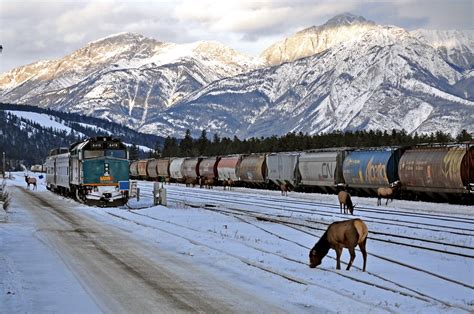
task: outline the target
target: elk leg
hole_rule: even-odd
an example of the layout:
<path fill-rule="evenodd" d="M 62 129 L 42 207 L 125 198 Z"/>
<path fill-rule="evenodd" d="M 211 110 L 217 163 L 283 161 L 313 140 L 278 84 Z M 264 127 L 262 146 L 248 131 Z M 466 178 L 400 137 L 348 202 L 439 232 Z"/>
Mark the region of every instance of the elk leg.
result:
<path fill-rule="evenodd" d="M 338 247 L 335 248 L 336 254 L 336 258 L 337 262 L 336 269 L 339 270 L 341 269 L 340 264 L 340 259 L 342 252 L 342 248 Z"/>
<path fill-rule="evenodd" d="M 366 267 L 367 258 L 366 245 L 366 239 L 365 240 L 359 244 L 359 247 L 361 252 L 363 256 L 363 270 L 365 273 Z"/>
<path fill-rule="evenodd" d="M 346 269 L 347 270 L 349 270 L 354 260 L 356 255 L 355 252 L 354 248 L 348 248 L 350 255 L 350 260 Z"/>

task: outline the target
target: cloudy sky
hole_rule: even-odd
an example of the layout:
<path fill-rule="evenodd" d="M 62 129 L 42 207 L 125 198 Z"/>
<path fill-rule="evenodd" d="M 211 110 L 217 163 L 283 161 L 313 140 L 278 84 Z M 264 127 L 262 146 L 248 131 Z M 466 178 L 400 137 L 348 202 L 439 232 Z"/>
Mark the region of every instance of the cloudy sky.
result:
<path fill-rule="evenodd" d="M 252 55 L 257 55 L 272 43 L 299 30 L 314 25 L 319 25 L 335 15 L 346 12 L 356 14 L 381 24 L 388 24 L 400 26 L 410 30 L 420 28 L 443 29 L 474 29 L 474 0 L 398 0 L 379 1 L 375 0 L 357 1 L 353 0 L 325 1 L 317 1 L 201 0 L 156 1 L 146 0 L 112 0 L 108 1 L 60 0 L 0 0 L 0 43 L 3 47 L 3 51 L 0 55 L 0 74 L 15 67 L 28 64 L 39 60 L 59 58 L 82 47 L 91 41 L 119 32 L 135 32 L 162 41 L 184 43 L 200 40 L 217 40 L 237 50 Z"/>

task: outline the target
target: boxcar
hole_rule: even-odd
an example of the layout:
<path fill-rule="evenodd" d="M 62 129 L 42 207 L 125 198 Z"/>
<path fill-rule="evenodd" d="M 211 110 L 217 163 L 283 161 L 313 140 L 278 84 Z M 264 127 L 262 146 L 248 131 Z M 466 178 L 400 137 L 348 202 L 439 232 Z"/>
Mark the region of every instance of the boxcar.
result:
<path fill-rule="evenodd" d="M 285 184 L 289 184 L 293 188 L 298 182 L 299 175 L 298 174 L 298 161 L 299 153 L 286 153 L 271 153 L 266 156 L 267 176 L 267 180 L 272 183 L 276 185 Z"/>
<path fill-rule="evenodd" d="M 148 159 L 147 167 L 146 171 L 147 171 L 149 181 L 150 180 L 158 180 L 158 170 L 157 172 L 158 159 L 150 159 L 149 161 Z"/>
<path fill-rule="evenodd" d="M 199 178 L 200 175 L 199 170 L 199 165 L 202 159 L 201 157 L 192 157 L 190 158 L 186 158 L 184 162 L 183 163 L 183 169 L 182 167 L 183 174 L 185 178 L 195 179 Z"/>
<path fill-rule="evenodd" d="M 210 179 L 217 179 L 218 177 L 218 169 L 217 171 L 218 164 L 220 160 L 220 157 L 212 157 L 208 158 L 203 158 L 200 163 L 199 166 L 199 174 L 201 178 Z"/>
<path fill-rule="evenodd" d="M 131 163 L 129 168 L 130 176 L 133 178 L 137 178 L 139 177 L 138 170 L 138 166 L 139 160 L 136 160 Z"/>
<path fill-rule="evenodd" d="M 301 178 L 299 184 L 305 189 L 314 189 L 332 193 L 336 191 L 338 186 L 343 186 L 345 183 L 343 175 L 343 164 L 347 151 L 343 149 L 339 150 L 322 150 L 305 152 L 300 155 L 298 167 Z"/>
<path fill-rule="evenodd" d="M 180 182 L 184 180 L 183 168 L 183 164 L 186 159 L 187 158 L 176 158 L 172 160 L 171 159 L 169 170 L 171 179 Z"/>
<path fill-rule="evenodd" d="M 243 155 L 233 155 L 231 156 L 225 156 L 221 158 L 217 166 L 218 178 L 219 181 L 223 181 L 229 179 L 236 181 L 240 181 L 240 173 L 239 175 L 240 164 L 242 160 Z"/>
<path fill-rule="evenodd" d="M 142 179 L 147 179 L 148 177 L 147 169 L 147 165 L 149 160 L 147 159 L 145 160 L 139 160 L 138 163 L 138 176 Z"/>
<path fill-rule="evenodd" d="M 266 154 L 252 154 L 250 155 L 244 155 L 241 162 L 239 171 L 240 175 L 240 181 L 248 185 L 257 185 L 261 186 L 265 185 L 266 181 L 267 170 L 266 165 Z"/>
<path fill-rule="evenodd" d="M 356 150 L 348 153 L 343 163 L 343 174 L 345 183 L 349 188 L 358 190 L 370 194 L 374 194 L 377 188 L 383 186 L 387 186 L 396 181 L 399 180 L 398 171 L 398 165 L 401 154 L 401 150 L 397 148 L 388 148 L 386 149 L 376 149 Z"/>
<path fill-rule="evenodd" d="M 405 151 L 400 160 L 398 171 L 403 190 L 407 190 L 416 193 L 420 192 L 440 195 L 448 199 L 450 194 L 457 194 L 472 193 L 474 188 L 474 146 L 470 145 L 459 146 L 431 147 L 418 147 Z"/>

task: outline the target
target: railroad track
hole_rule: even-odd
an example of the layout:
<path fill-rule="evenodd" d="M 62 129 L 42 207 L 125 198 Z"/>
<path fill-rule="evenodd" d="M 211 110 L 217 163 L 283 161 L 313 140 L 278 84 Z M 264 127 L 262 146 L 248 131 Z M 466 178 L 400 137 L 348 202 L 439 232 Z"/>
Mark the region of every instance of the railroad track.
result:
<path fill-rule="evenodd" d="M 368 285 L 369 286 L 399 294 L 429 303 L 434 302 L 442 304 L 449 307 L 457 308 L 462 310 L 469 311 L 469 309 L 461 305 L 448 302 L 416 290 L 374 273 L 367 272 L 367 274 L 381 280 L 387 284 L 398 287 L 397 289 L 390 286 L 376 283 L 359 278 L 334 270 L 321 268 L 320 270 L 341 276 L 349 280 Z M 191 239 L 185 237 L 176 232 L 172 232 L 166 229 L 157 227 L 144 222 L 133 219 L 114 213 L 108 212 L 108 214 L 120 219 L 126 220 L 132 223 L 164 232 L 178 237 L 187 240 L 195 245 L 199 245 L 218 252 L 235 258 L 248 265 L 276 275 L 298 284 L 318 286 L 320 288 L 329 289 L 325 286 L 319 285 L 307 280 L 288 273 L 273 269 L 261 263 L 249 260 L 236 254 L 221 250 L 198 241 Z M 295 259 L 284 255 L 259 248 L 245 243 L 246 246 L 263 253 L 272 255 L 300 265 L 307 267 L 307 262 Z M 138 211 L 129 211 L 131 214 L 143 217 L 147 219 L 152 220 L 190 230 L 196 232 L 203 232 L 185 225 L 175 223 L 137 212 Z M 214 208 L 208 208 L 204 207 L 204 209 L 218 212 L 225 215 L 229 215 L 236 218 L 257 228 L 261 229 L 263 228 L 255 224 L 235 215 L 235 213 L 230 213 Z M 266 232 L 306 249 L 309 250 L 310 248 L 302 244 L 271 232 L 267 230 Z M 355 268 L 360 269 L 354 265 Z"/>
<path fill-rule="evenodd" d="M 177 195 L 181 196 L 185 199 L 191 196 L 200 198 L 204 201 L 210 201 L 217 200 L 236 203 L 243 204 L 276 210 L 281 210 L 304 214 L 317 214 L 321 216 L 333 217 L 339 213 L 339 205 L 327 203 L 296 200 L 291 198 L 279 199 L 252 195 L 252 200 L 258 199 L 262 202 L 247 201 L 241 198 L 236 198 L 237 195 L 247 199 L 247 194 L 235 192 L 226 192 L 218 190 L 217 193 L 202 189 L 193 189 L 189 188 L 184 191 L 175 191 L 172 189 L 168 189 L 168 195 Z M 414 213 L 414 215 L 408 216 L 404 214 L 400 214 L 396 211 L 387 211 L 377 210 L 378 213 L 383 213 L 383 217 L 377 216 L 363 215 L 364 221 L 393 226 L 401 226 L 414 229 L 424 229 L 429 231 L 442 232 L 446 232 L 457 235 L 466 236 L 474 236 L 474 228 L 470 227 L 474 224 L 474 219 L 464 218 L 445 217 L 446 219 L 439 220 L 442 215 L 432 214 Z M 418 216 L 426 220 L 431 220 L 431 222 L 423 222 L 396 218 L 400 216 L 414 218 Z M 440 224 L 439 221 L 443 221 L 453 223 L 461 223 L 466 225 L 466 227 L 460 227 Z M 331 211 L 315 208 L 315 206 L 322 206 L 336 209 L 335 211 Z M 151 187 L 143 186 L 145 191 L 151 192 Z M 301 204 L 308 208 L 303 208 L 297 204 Z M 386 217 L 387 215 L 397 217 L 395 218 Z M 281 208 L 283 200 L 285 208 Z M 275 206 L 268 205 L 276 202 Z M 359 211 L 364 213 L 364 209 Z"/>
<path fill-rule="evenodd" d="M 371 230 L 371 235 L 379 235 L 380 237 L 375 238 L 372 236 L 370 237 L 379 241 L 394 244 L 409 246 L 420 249 L 429 250 L 445 254 L 457 255 L 463 257 L 474 258 L 474 247 L 439 241 L 417 237 L 413 237 L 385 232 Z M 314 214 L 313 211 L 289 209 L 287 208 L 283 210 L 281 205 L 277 207 L 264 204 L 257 204 L 243 200 L 234 200 L 198 195 L 199 199 L 210 203 L 214 201 L 217 204 L 228 204 L 230 203 L 238 205 L 251 205 L 260 208 L 264 207 L 270 209 L 278 211 L 283 211 L 287 213 L 286 215 L 273 215 L 273 217 L 283 217 L 290 218 L 291 216 L 288 212 L 295 213 Z M 426 243 L 460 249 L 466 252 L 456 252 L 447 250 L 443 248 L 439 249 L 427 246 Z M 303 220 L 307 223 L 324 225 L 326 227 L 331 223 L 307 218 Z M 391 240 L 391 238 L 409 240 L 407 241 L 423 242 L 423 244 L 417 245 L 410 243 Z M 261 211 L 257 211 L 237 208 L 232 208 L 238 210 L 250 212 L 257 214 L 264 214 L 271 215 Z M 189 193 L 184 194 L 178 194 L 177 198 L 167 197 L 170 199 L 174 199 L 176 201 L 182 201 L 184 196 L 189 196 Z M 333 218 L 334 214 L 326 214 L 326 216 Z M 368 222 L 373 222 L 365 217 L 362 218 Z M 462 236 L 470 236 L 469 234 L 461 233 Z M 386 236 L 388 239 L 381 238 Z M 383 222 L 385 226 L 387 224 Z"/>

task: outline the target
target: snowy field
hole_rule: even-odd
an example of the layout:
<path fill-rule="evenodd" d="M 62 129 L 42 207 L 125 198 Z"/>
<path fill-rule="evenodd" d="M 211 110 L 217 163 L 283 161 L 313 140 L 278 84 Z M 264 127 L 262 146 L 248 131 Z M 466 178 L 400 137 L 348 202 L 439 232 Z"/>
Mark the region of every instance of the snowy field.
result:
<path fill-rule="evenodd" d="M 231 191 L 223 191 L 220 186 L 213 189 L 187 188 L 181 185 L 166 185 L 168 207 L 152 205 L 151 194 L 153 183 L 140 181 L 141 201 L 131 200 L 126 208 L 101 208 L 85 206 L 47 191 L 42 179 L 37 191 L 25 192 L 25 184 L 22 173 L 17 173 L 14 180 L 8 180 L 9 189 L 13 197 L 9 214 L 0 213 L 0 313 L 21 312 L 74 312 L 79 313 L 108 312 L 113 308 L 94 294 L 94 288 L 89 286 L 86 272 L 75 267 L 69 255 L 60 253 L 59 245 L 38 228 L 38 217 L 42 208 L 29 208 L 29 196 L 43 197 L 55 204 L 63 204 L 88 221 L 122 232 L 131 240 L 143 243 L 155 250 L 195 267 L 197 272 L 209 275 L 209 281 L 224 282 L 260 301 L 246 307 L 235 304 L 229 308 L 235 312 L 300 312 L 443 313 L 447 312 L 464 313 L 474 312 L 474 228 L 473 207 L 456 205 L 400 201 L 396 200 L 386 206 L 377 207 L 374 198 L 353 198 L 357 205 L 353 216 L 365 220 L 369 228 L 367 272 L 362 272 L 362 257 L 360 251 L 356 250 L 356 258 L 350 271 L 344 270 L 350 254 L 345 249 L 342 258 L 342 270 L 336 270 L 335 253 L 332 249 L 315 270 L 308 267 L 308 253 L 331 222 L 354 218 L 340 213 L 336 195 L 307 194 L 291 192 L 285 197 L 274 191 L 235 188 Z M 207 277 L 199 277 L 204 286 Z M 270 303 L 275 309 L 266 308 Z M 230 302 L 230 295 L 224 298 Z"/>

